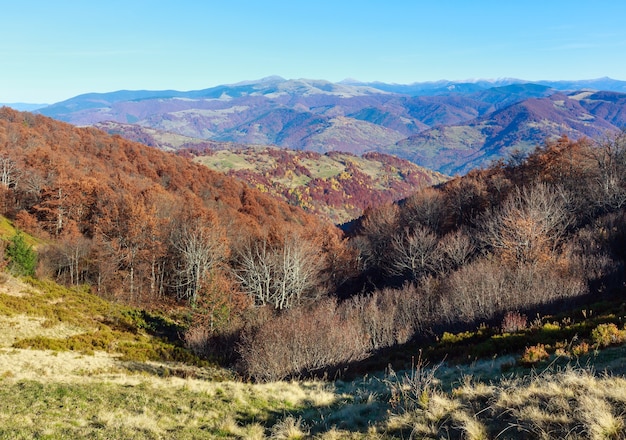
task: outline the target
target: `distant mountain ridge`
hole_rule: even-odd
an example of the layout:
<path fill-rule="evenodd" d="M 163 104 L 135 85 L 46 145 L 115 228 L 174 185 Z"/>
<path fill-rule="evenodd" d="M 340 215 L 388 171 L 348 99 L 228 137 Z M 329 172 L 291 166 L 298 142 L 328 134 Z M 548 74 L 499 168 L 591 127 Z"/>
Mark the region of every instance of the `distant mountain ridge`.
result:
<path fill-rule="evenodd" d="M 130 124 L 192 138 L 243 144 L 269 145 L 321 153 L 340 151 L 358 154 L 374 151 L 393 154 L 446 174 L 461 172 L 485 165 L 515 149 L 527 150 L 550 139 L 564 134 L 576 138 L 617 130 L 624 126 L 626 82 L 605 78 L 581 81 L 543 81 L 531 83 L 516 79 L 484 80 L 459 82 L 443 81 L 402 85 L 348 81 L 337 83 L 321 80 L 287 80 L 280 77 L 267 78 L 193 91 L 122 91 L 81 95 L 39 110 L 43 114 L 77 125 L 91 125 L 102 123 Z"/>
<path fill-rule="evenodd" d="M 448 174 L 463 174 L 472 169 L 483 166 L 495 160 L 506 157 L 516 150 L 526 151 L 562 135 L 575 139 L 583 137 L 597 138 L 626 126 L 626 94 L 611 92 L 602 92 L 596 93 L 587 92 L 568 95 L 556 93 L 544 98 L 532 98 L 508 106 L 482 117 L 463 123 L 438 127 L 424 131 L 399 142 L 384 150 L 389 154 L 393 154 Z"/>
<path fill-rule="evenodd" d="M 596 78 L 598 79 L 580 80 L 557 80 L 553 81 L 545 80 L 531 81 L 513 78 L 483 79 L 455 81 L 443 80 L 428 82 L 418 82 L 410 84 L 394 84 L 379 82 L 362 82 L 352 79 L 342 80 L 340 84 L 366 86 L 393 93 L 400 93 L 412 95 L 434 95 L 452 93 L 468 94 L 495 87 L 514 85 L 535 84 L 561 91 L 572 91 L 586 89 L 626 92 L 626 81 L 616 80 L 608 77 Z"/>

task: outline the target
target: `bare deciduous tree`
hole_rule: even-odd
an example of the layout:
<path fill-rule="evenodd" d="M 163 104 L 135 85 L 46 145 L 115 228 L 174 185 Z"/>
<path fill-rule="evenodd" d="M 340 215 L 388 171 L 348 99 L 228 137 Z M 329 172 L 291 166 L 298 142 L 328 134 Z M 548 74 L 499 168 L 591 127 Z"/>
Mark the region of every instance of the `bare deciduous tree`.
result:
<path fill-rule="evenodd" d="M 397 205 L 392 204 L 373 209 L 367 210 L 364 216 L 366 218 L 362 221 L 360 235 L 365 238 L 359 242 L 358 250 L 360 251 L 360 257 L 362 266 L 366 269 L 379 269 L 385 266 L 388 255 L 390 244 L 389 238 L 397 227 L 398 213 L 399 211 Z"/>
<path fill-rule="evenodd" d="M 487 217 L 483 217 L 482 226 L 482 240 L 506 260 L 521 263 L 527 263 L 537 261 L 553 252 L 561 241 L 562 237 L 572 220 L 571 216 L 567 209 L 567 194 L 558 187 L 540 183 L 529 188 L 517 189 L 505 202 L 499 211 L 492 213 Z"/>
<path fill-rule="evenodd" d="M 428 187 L 408 197 L 405 201 L 400 212 L 400 221 L 403 225 L 412 229 L 420 225 L 427 227 L 436 232 L 440 229 L 441 225 L 445 218 L 446 214 L 446 206 L 444 196 L 440 190 Z"/>
<path fill-rule="evenodd" d="M 213 269 L 226 258 L 227 246 L 219 228 L 213 225 L 192 224 L 194 225 L 183 225 L 174 238 L 174 247 L 178 254 L 178 264 L 176 274 L 176 289 L 179 299 L 184 298 L 192 304 L 196 303 L 199 292 Z"/>
<path fill-rule="evenodd" d="M 611 137 L 608 137 L 603 141 L 598 144 L 596 148 L 592 150 L 592 154 L 597 164 L 597 173 L 595 195 L 595 199 L 602 209 L 611 211 L 620 209 L 626 205 L 626 131 L 623 131 Z"/>
<path fill-rule="evenodd" d="M 271 305 L 277 309 L 284 309 L 289 308 L 298 303 L 303 296 L 311 296 L 319 285 L 319 276 L 323 266 L 323 260 L 318 248 L 312 243 L 298 236 L 292 235 L 287 237 L 278 245 L 271 246 L 267 240 L 248 243 L 236 258 L 234 274 L 242 289 L 252 297 L 257 305 Z"/>
<path fill-rule="evenodd" d="M 388 271 L 393 275 L 404 275 L 414 280 L 436 270 L 440 261 L 440 251 L 438 247 L 438 238 L 429 228 L 419 225 L 412 232 L 407 228 L 402 232 L 394 235 L 391 240 L 391 246 L 392 250 L 388 258 Z"/>
<path fill-rule="evenodd" d="M 475 245 L 466 233 L 461 230 L 457 230 L 448 234 L 441 239 L 438 244 L 443 260 L 444 271 L 455 270 L 463 266 L 469 262 L 476 250 Z"/>
<path fill-rule="evenodd" d="M 16 187 L 18 181 L 21 176 L 21 171 L 18 167 L 15 161 L 5 154 L 0 157 L 0 185 L 7 189 Z"/>

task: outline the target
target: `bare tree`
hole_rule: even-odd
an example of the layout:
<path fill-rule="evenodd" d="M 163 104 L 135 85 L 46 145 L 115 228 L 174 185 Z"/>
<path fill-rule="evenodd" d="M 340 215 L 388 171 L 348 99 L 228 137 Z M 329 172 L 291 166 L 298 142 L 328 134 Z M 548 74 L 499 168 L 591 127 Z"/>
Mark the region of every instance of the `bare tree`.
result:
<path fill-rule="evenodd" d="M 612 211 L 620 209 L 626 205 L 626 131 L 622 131 L 612 137 L 608 137 L 603 141 L 598 144 L 597 148 L 592 150 L 592 154 L 597 164 L 598 169 L 596 181 L 595 195 L 595 199 L 601 209 Z"/>
<path fill-rule="evenodd" d="M 174 238 L 174 247 L 178 254 L 178 265 L 176 273 L 176 288 L 179 299 L 185 298 L 192 304 L 196 303 L 198 294 L 214 268 L 226 258 L 227 244 L 223 239 L 219 229 L 210 225 L 202 225 L 198 223 L 193 225 L 183 225 Z"/>
<path fill-rule="evenodd" d="M 434 188 L 428 187 L 408 197 L 405 201 L 400 212 L 400 223 L 404 226 L 412 229 L 420 225 L 427 227 L 436 232 L 440 229 L 442 223 L 446 215 L 446 204 L 444 196 L 440 190 Z"/>
<path fill-rule="evenodd" d="M 236 259 L 234 274 L 242 289 L 252 297 L 258 306 L 269 304 L 278 309 L 285 309 L 296 305 L 305 296 L 312 296 L 320 286 L 320 276 L 323 266 L 323 258 L 314 243 L 295 235 L 289 235 L 277 245 L 272 246 L 265 240 L 250 242 L 240 251 Z"/>
<path fill-rule="evenodd" d="M 0 185 L 7 189 L 16 187 L 18 181 L 22 174 L 17 165 L 13 159 L 6 155 L 0 155 Z"/>
<path fill-rule="evenodd" d="M 318 249 L 309 241 L 300 239 L 299 237 L 291 235 L 284 241 L 281 252 L 278 252 L 275 256 L 278 260 L 276 266 L 276 273 L 274 279 L 274 303 L 277 309 L 282 309 L 290 307 L 302 298 L 304 294 L 313 293 L 314 288 L 317 284 L 320 272 L 322 268 L 322 259 Z"/>
<path fill-rule="evenodd" d="M 399 211 L 397 205 L 393 204 L 388 204 L 375 209 L 369 209 L 365 212 L 363 221 L 359 233 L 364 238 L 356 243 L 360 256 L 360 262 L 364 269 L 372 269 L 377 270 L 385 266 L 386 261 L 388 257 L 390 242 L 389 238 L 393 235 L 394 230 L 396 230 Z"/>
<path fill-rule="evenodd" d="M 60 242 L 58 250 L 62 258 L 57 269 L 57 276 L 59 276 L 64 272 L 69 275 L 69 285 L 78 285 L 85 281 L 85 276 L 88 269 L 88 257 L 91 251 L 91 240 L 77 234 L 70 237 L 66 237 Z"/>
<path fill-rule="evenodd" d="M 443 271 L 455 270 L 463 266 L 469 262 L 476 250 L 475 245 L 466 233 L 461 230 L 457 230 L 448 234 L 441 239 L 438 244 L 443 260 Z"/>
<path fill-rule="evenodd" d="M 567 193 L 557 187 L 543 183 L 539 183 L 529 188 L 517 189 L 505 202 L 499 211 L 493 212 L 488 216 L 483 216 L 482 223 L 482 240 L 491 248 L 507 260 L 524 263 L 536 261 L 552 253 L 560 243 L 563 235 L 572 221 L 572 217 L 567 209 L 568 203 Z"/>
<path fill-rule="evenodd" d="M 244 292 L 251 296 L 257 306 L 263 306 L 271 302 L 272 293 L 273 259 L 272 251 L 269 247 L 266 239 L 261 241 L 249 241 L 238 254 L 236 258 L 236 266 L 234 274 Z"/>
<path fill-rule="evenodd" d="M 407 228 L 402 232 L 394 235 L 391 240 L 392 251 L 388 258 L 388 270 L 390 274 L 407 276 L 411 279 L 416 280 L 429 273 L 435 271 L 439 264 L 440 258 L 440 251 L 438 247 L 438 238 L 429 228 L 419 225 L 412 232 Z"/>

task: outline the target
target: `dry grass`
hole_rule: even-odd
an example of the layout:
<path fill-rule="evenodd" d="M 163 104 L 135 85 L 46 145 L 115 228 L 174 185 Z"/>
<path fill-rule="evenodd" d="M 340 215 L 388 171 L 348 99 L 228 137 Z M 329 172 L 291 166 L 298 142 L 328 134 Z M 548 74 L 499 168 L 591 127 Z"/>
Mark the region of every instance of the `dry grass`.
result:
<path fill-rule="evenodd" d="M 36 350 L 10 349 L 2 349 L 0 353 L 0 377 L 9 378 L 15 381 L 27 380 L 33 380 L 41 382 L 68 382 L 81 383 L 95 376 L 100 376 L 99 381 L 105 376 L 109 378 L 120 377 L 129 378 L 127 371 L 110 354 L 98 352 L 90 356 L 86 356 L 72 352 L 56 352 Z"/>
<path fill-rule="evenodd" d="M 13 296 L 22 297 L 27 294 L 29 290 L 29 286 L 25 283 L 19 279 L 11 276 L 5 272 L 0 272 L 0 280 L 3 282 L 0 282 L 0 293 Z"/>
<path fill-rule="evenodd" d="M 496 438 L 519 439 L 533 438 L 552 439 L 626 439 L 626 381 L 623 377 L 597 376 L 588 370 L 568 368 L 562 371 L 506 380 L 487 386 L 481 383 L 466 382 L 454 390 L 453 394 L 435 393 L 425 408 L 392 417 L 388 420 L 388 429 L 398 435 L 404 435 L 408 432 L 420 438 L 464 438 L 469 439 Z"/>
<path fill-rule="evenodd" d="M 615 439 L 626 438 L 626 380 L 623 376 L 597 375 L 588 369 L 570 368 L 538 374 L 516 367 L 518 375 L 503 379 L 499 369 L 513 361 L 511 356 L 476 362 L 471 365 L 451 367 L 442 366 L 435 372 L 426 368 L 379 377 L 368 377 L 350 382 L 297 381 L 254 384 L 233 380 L 215 380 L 217 376 L 228 377 L 228 372 L 217 373 L 210 368 L 156 360 L 130 361 L 114 350 L 86 354 L 69 350 L 56 351 L 14 348 L 14 342 L 39 337 L 60 341 L 91 331 L 106 315 L 132 324 L 135 314 L 118 315 L 114 307 L 80 292 L 72 292 L 42 284 L 24 284 L 11 277 L 2 286 L 14 286 L 0 296 L 0 439 L 27 438 L 72 438 L 185 439 L 208 438 L 257 439 L 392 439 L 397 438 L 498 439 Z M 614 347 L 596 354 L 593 360 L 603 367 L 623 371 L 624 348 Z"/>
<path fill-rule="evenodd" d="M 55 339 L 61 339 L 80 334 L 86 331 L 79 327 L 59 322 L 53 323 L 46 318 L 21 315 L 8 317 L 6 316 L 0 316 L 0 347 L 11 347 L 17 340 L 31 338 L 38 336 Z"/>

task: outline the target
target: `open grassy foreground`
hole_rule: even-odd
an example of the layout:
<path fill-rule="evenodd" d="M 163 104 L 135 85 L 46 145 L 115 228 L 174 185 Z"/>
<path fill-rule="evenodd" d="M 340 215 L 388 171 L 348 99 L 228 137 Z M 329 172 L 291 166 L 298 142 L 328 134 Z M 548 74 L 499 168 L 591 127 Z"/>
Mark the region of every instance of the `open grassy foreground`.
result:
<path fill-rule="evenodd" d="M 389 439 L 430 438 L 487 439 L 564 438 L 617 439 L 626 437 L 626 382 L 623 361 L 626 350 L 619 345 L 567 359 L 552 357 L 530 369 L 516 364 L 517 355 L 498 356 L 466 365 L 442 365 L 429 369 L 418 364 L 411 371 L 395 373 L 391 370 L 351 381 L 311 381 L 252 384 L 237 379 L 232 373 L 197 359 L 166 336 L 177 325 L 166 318 L 112 304 L 85 292 L 61 288 L 55 284 L 5 276 L 0 287 L 0 439 L 201 439 L 205 438 L 276 439 Z"/>

